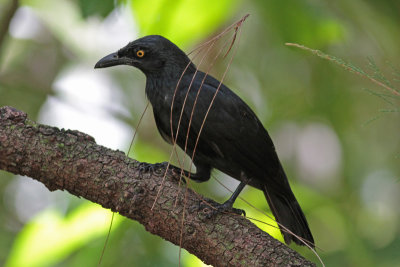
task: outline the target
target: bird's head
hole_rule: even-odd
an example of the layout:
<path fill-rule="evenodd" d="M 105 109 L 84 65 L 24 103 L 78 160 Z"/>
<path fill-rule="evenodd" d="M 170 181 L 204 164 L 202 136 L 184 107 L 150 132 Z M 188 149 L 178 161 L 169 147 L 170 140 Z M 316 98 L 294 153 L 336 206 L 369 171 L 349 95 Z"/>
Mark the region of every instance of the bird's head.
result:
<path fill-rule="evenodd" d="M 166 69 L 170 71 L 182 71 L 189 64 L 190 60 L 185 53 L 169 40 L 159 35 L 149 35 L 136 40 L 130 43 L 116 52 L 106 56 L 101 59 L 96 63 L 95 68 L 104 68 L 119 65 L 130 65 L 138 68 L 147 75 L 153 73 L 159 73 Z"/>

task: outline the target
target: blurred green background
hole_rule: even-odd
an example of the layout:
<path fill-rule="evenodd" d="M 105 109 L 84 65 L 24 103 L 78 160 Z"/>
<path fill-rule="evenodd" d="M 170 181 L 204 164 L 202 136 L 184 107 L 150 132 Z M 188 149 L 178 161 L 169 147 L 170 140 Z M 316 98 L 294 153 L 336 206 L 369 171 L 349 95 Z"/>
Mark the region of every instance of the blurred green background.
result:
<path fill-rule="evenodd" d="M 97 143 L 127 152 L 135 127 L 146 104 L 144 92 L 145 76 L 134 68 L 122 67 L 94 71 L 93 66 L 102 56 L 115 51 L 138 37 L 148 34 L 162 34 L 188 52 L 247 13 L 251 14 L 243 26 L 237 52 L 224 82 L 245 100 L 256 112 L 272 136 L 295 193 L 307 217 L 321 256 L 327 266 L 400 266 L 400 141 L 399 99 L 374 84 L 308 52 L 283 45 L 287 42 L 300 43 L 336 56 L 368 70 L 367 57 L 372 57 L 385 75 L 399 88 L 400 48 L 400 2 L 396 0 L 342 0 L 330 1 L 292 0 L 180 1 L 150 0 L 144 1 L 48 0 L 0 1 L 0 63 L 0 106 L 9 105 L 27 112 L 30 118 L 50 125 L 83 131 L 95 137 Z M 110 212 L 65 192 L 51 192 L 30 178 L 14 176 L 0 170 L 0 266 L 96 266 L 108 231 Z M 179 248 L 147 232 L 137 223 L 117 216 L 101 266 L 177 266 Z M 142 161 L 159 162 L 168 160 L 171 148 L 159 137 L 150 110 L 142 123 L 130 156 Z M 196 190 L 219 201 L 226 200 L 230 193 L 213 180 L 205 184 L 193 185 Z M 264 197 L 259 191 L 247 188 L 241 196 L 259 209 L 268 211 Z M 237 206 L 245 209 L 249 216 L 270 222 L 268 218 L 243 202 L 237 200 Z M 182 266 L 202 266 L 201 262 L 187 252 L 182 252 Z M 215 177 L 232 190 L 237 182 L 216 172 Z M 226 67 L 226 61 L 219 61 L 212 74 L 220 79 Z M 318 261 L 309 250 L 291 245 L 311 261 Z M 279 232 L 270 227 L 261 226 L 279 239 Z M 13 12 L 12 3 L 17 4 Z"/>

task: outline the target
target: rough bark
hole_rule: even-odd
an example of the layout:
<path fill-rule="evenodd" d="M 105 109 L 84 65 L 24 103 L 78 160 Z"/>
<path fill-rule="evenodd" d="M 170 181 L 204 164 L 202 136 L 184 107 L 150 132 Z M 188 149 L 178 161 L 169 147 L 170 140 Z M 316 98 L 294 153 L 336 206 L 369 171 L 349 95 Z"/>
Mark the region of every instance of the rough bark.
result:
<path fill-rule="evenodd" d="M 168 173 L 159 196 L 153 209 L 151 209 L 161 184 L 165 168 L 161 165 L 151 165 L 128 158 L 123 152 L 109 149 L 96 144 L 92 137 L 81 132 L 61 129 L 36 123 L 28 119 L 26 114 L 11 107 L 1 107 L 0 112 L 0 169 L 16 174 L 28 176 L 41 182 L 51 191 L 58 190 L 66 190 L 74 195 L 88 199 L 124 216 L 137 221 L 144 225 L 146 230 L 180 246 L 182 214 L 184 210 L 184 222 L 181 246 L 208 264 L 216 266 L 316 266 L 290 248 L 265 233 L 244 217 L 230 214 L 220 214 L 208 219 L 206 210 L 189 209 L 197 206 L 203 197 L 188 189 L 186 206 L 184 206 L 185 187 L 179 187 L 178 176 L 172 172 Z"/>

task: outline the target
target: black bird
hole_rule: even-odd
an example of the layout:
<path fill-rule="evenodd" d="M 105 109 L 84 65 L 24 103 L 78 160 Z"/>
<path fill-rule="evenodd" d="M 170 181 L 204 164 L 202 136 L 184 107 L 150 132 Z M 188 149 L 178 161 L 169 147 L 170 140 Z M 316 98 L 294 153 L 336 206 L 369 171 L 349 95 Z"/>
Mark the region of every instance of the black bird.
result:
<path fill-rule="evenodd" d="M 191 157 L 197 172 L 185 175 L 198 182 L 203 182 L 209 180 L 212 169 L 217 169 L 240 181 L 240 184 L 233 194 L 219 209 L 232 209 L 233 203 L 246 184 L 262 190 L 279 225 L 287 245 L 292 241 L 300 245 L 305 245 L 294 234 L 305 240 L 310 246 L 314 248 L 314 241 L 305 217 L 291 189 L 287 178 L 276 153 L 273 143 L 268 133 L 250 107 L 225 85 L 221 84 L 217 79 L 198 70 L 185 53 L 169 40 L 161 36 L 151 35 L 133 41 L 118 51 L 107 56 L 98 61 L 94 68 L 103 68 L 119 65 L 129 65 L 139 69 L 146 75 L 146 95 L 152 105 L 155 120 L 158 130 L 165 141 L 172 143 L 170 113 L 173 104 L 172 121 L 173 134 L 178 145 Z M 209 111 L 203 127 L 203 122 L 218 87 L 219 90 Z M 177 134 L 178 122 L 183 107 L 182 117 Z M 193 157 L 193 153 L 197 138 L 198 143 Z M 291 231 L 294 235 L 287 232 L 282 225 Z M 174 98 L 174 92 L 178 84 L 178 89 Z M 186 94 L 188 98 L 184 106 Z"/>

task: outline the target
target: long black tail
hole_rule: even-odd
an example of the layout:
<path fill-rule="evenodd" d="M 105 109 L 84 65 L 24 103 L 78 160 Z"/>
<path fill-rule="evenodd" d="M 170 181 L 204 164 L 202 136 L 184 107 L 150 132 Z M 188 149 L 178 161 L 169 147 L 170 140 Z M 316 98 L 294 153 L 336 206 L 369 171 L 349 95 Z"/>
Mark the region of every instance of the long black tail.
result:
<path fill-rule="evenodd" d="M 263 189 L 264 194 L 268 202 L 270 208 L 279 226 L 284 238 L 286 244 L 290 244 L 292 240 L 299 245 L 305 245 L 304 242 L 305 242 L 313 248 L 315 247 L 314 240 L 308 225 L 307 221 L 303 212 L 288 184 L 286 185 L 289 186 L 280 192 L 275 192 L 275 190 L 268 190 L 267 186 L 264 186 Z M 299 240 L 295 235 L 299 236 L 301 238 L 305 240 L 303 241 Z M 286 229 L 290 230 L 293 234 L 289 233 Z M 283 195 L 282 191 L 285 193 Z"/>

